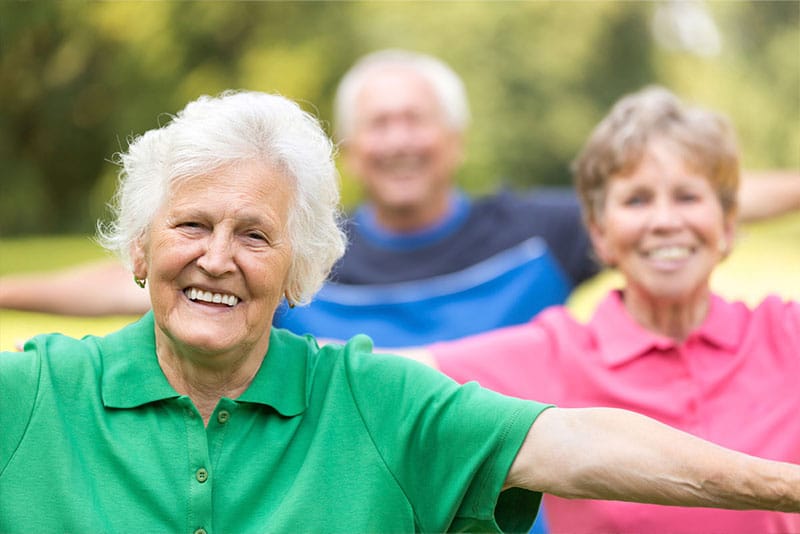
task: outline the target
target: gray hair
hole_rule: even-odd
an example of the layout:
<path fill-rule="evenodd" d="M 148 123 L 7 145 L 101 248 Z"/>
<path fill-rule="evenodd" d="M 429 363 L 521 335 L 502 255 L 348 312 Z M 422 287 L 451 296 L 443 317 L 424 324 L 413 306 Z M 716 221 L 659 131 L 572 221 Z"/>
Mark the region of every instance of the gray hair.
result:
<path fill-rule="evenodd" d="M 448 126 L 458 132 L 463 132 L 471 121 L 468 101 L 463 81 L 448 65 L 433 56 L 397 49 L 387 49 L 371 53 L 363 57 L 354 64 L 342 78 L 337 89 L 334 105 L 336 135 L 339 140 L 346 139 L 354 130 L 357 99 L 369 77 L 378 70 L 394 67 L 407 69 L 418 74 L 430 84 L 444 113 Z"/>
<path fill-rule="evenodd" d="M 725 214 L 734 214 L 737 208 L 736 202 L 739 183 L 739 152 L 733 127 L 727 117 L 708 109 L 686 104 L 670 91 L 660 86 L 648 86 L 619 100 L 601 122 L 597 125 L 572 165 L 576 188 L 580 198 L 585 219 L 589 222 L 597 222 L 602 214 L 608 184 L 615 175 L 628 173 L 638 165 L 646 151 L 649 142 L 656 140 L 670 143 L 687 164 L 707 178 L 714 189 Z"/>
<path fill-rule="evenodd" d="M 281 96 L 242 91 L 226 91 L 217 97 L 203 96 L 190 103 L 167 124 L 131 140 L 127 153 L 118 155 L 118 162 L 122 167 L 119 176 L 119 185 L 111 206 L 115 216 L 111 223 L 98 226 L 98 241 L 119 256 L 127 266 L 131 265 L 130 251 L 132 243 L 146 235 L 154 216 L 175 184 L 242 161 L 261 161 L 279 167 L 291 181 L 293 209 L 289 210 L 287 228 L 293 251 L 289 275 L 287 298 L 294 303 L 307 303 L 325 281 L 333 264 L 344 252 L 346 240 L 340 226 L 338 175 L 334 162 L 334 148 L 315 117 L 305 112 L 295 103 Z"/>

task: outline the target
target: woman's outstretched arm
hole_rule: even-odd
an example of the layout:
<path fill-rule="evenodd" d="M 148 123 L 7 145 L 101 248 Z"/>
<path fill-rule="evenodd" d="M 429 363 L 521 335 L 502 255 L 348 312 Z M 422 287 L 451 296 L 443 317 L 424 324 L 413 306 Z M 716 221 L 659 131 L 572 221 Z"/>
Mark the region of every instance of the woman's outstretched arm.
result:
<path fill-rule="evenodd" d="M 507 487 L 518 486 L 563 497 L 630 501 L 667 505 L 740 509 L 760 509 L 800 513 L 800 466 L 758 458 L 724 448 L 630 411 L 608 408 L 552 409 L 542 413 L 532 426 L 509 472 Z"/>

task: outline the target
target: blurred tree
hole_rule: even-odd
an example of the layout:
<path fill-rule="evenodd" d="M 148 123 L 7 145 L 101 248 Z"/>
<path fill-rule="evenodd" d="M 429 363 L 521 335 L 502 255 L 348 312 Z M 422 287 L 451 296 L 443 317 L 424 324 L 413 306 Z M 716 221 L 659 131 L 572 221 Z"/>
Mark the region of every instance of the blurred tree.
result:
<path fill-rule="evenodd" d="M 800 168 L 800 2 L 713 2 L 660 0 L 655 2 L 592 1 L 556 2 L 108 2 L 1 2 L 0 9 L 0 235 L 7 236 L 35 233 L 91 232 L 114 188 L 117 169 L 111 162 L 116 152 L 125 149 L 129 138 L 155 126 L 200 94 L 214 94 L 231 87 L 283 93 L 321 117 L 330 130 L 332 99 L 340 75 L 361 54 L 384 47 L 401 47 L 432 53 L 447 61 L 464 77 L 473 109 L 467 160 L 459 179 L 465 190 L 478 193 L 504 185 L 566 184 L 569 180 L 568 164 L 595 123 L 619 96 L 651 82 L 667 85 L 685 97 L 729 113 L 741 136 L 747 166 Z M 358 198 L 357 188 L 344 176 L 344 199 L 351 206 Z"/>
<path fill-rule="evenodd" d="M 96 178 L 106 155 L 104 142 L 98 142 L 107 131 L 103 126 L 114 105 L 108 101 L 103 88 L 108 59 L 103 42 L 93 27 L 63 4 L 24 4 L 3 4 L 0 16 L 2 27 L 2 66 L 0 70 L 3 116 L 2 168 L 4 173 L 0 217 L 4 234 L 37 230 L 77 230 L 87 207 L 87 191 Z"/>

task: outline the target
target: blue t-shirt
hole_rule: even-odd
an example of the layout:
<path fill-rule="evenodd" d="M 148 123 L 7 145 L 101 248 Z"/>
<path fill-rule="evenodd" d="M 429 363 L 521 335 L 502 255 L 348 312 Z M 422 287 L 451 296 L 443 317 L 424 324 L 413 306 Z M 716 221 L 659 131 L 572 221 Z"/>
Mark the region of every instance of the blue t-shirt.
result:
<path fill-rule="evenodd" d="M 369 206 L 359 209 L 345 225 L 350 241 L 347 252 L 334 268 L 331 282 L 327 283 L 309 306 L 290 309 L 283 307 L 276 313 L 275 324 L 299 333 L 311 333 L 319 337 L 345 339 L 359 333 L 369 334 L 377 345 L 387 347 L 418 345 L 460 337 L 527 321 L 545 307 L 564 303 L 573 287 L 596 272 L 597 267 L 590 254 L 590 242 L 582 224 L 579 205 L 571 190 L 553 189 L 522 196 L 504 192 L 474 201 L 461 194 L 454 195 L 448 216 L 437 225 L 415 233 L 391 233 L 379 227 Z"/>
<path fill-rule="evenodd" d="M 540 237 L 570 285 L 574 287 L 597 272 L 597 265 L 591 257 L 591 244 L 582 221 L 580 206 L 572 190 L 567 188 L 545 188 L 521 195 L 506 191 L 472 201 L 462 193 L 454 195 L 448 216 L 435 226 L 413 233 L 394 233 L 379 227 L 369 205 L 360 208 L 344 225 L 349 239 L 347 252 L 333 268 L 332 281 L 348 285 L 382 284 L 425 279 L 463 270 L 534 237 Z"/>

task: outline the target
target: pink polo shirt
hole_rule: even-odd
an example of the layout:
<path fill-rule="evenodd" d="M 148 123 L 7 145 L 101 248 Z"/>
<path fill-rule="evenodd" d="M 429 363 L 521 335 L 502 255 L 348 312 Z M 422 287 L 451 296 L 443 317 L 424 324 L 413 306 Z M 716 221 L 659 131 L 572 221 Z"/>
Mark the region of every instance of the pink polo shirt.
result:
<path fill-rule="evenodd" d="M 643 329 L 626 312 L 619 291 L 612 291 L 601 303 L 588 324 L 580 324 L 561 306 L 544 311 L 531 322 L 429 347 L 442 371 L 460 382 L 476 381 L 489 388 L 508 395 L 571 407 L 606 406 L 632 410 L 727 447 L 765 458 L 800 463 L 800 304 L 769 296 L 755 309 L 714 296 L 706 321 L 681 344 Z M 800 533 L 800 514 L 684 508 L 605 501 L 567 500 L 545 495 L 544 512 L 552 533 L 723 534 Z"/>

